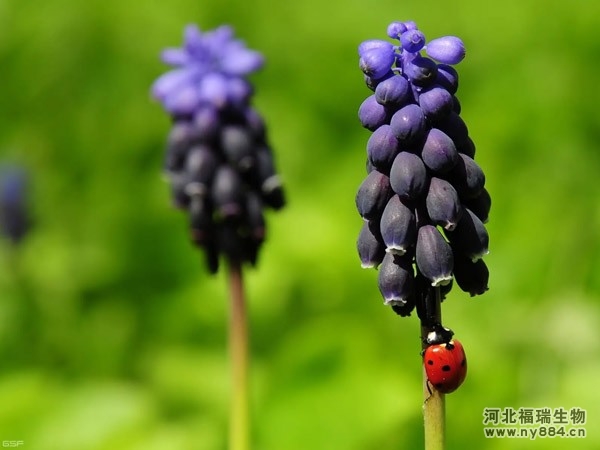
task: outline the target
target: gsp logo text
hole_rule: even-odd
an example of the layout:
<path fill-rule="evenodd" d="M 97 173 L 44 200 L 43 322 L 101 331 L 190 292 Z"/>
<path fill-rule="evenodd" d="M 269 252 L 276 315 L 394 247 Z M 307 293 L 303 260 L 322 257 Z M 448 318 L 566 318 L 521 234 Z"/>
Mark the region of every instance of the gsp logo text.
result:
<path fill-rule="evenodd" d="M 2 447 L 5 448 L 14 448 L 24 445 L 24 441 L 20 440 L 6 440 L 2 441 Z"/>

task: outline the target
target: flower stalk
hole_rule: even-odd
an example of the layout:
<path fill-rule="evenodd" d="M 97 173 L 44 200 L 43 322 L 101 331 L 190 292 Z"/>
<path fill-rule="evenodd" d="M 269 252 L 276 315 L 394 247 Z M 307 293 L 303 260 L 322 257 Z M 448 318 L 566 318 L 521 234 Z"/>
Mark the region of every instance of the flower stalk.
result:
<path fill-rule="evenodd" d="M 423 390 L 424 396 L 423 409 L 424 431 L 424 450 L 443 450 L 445 447 L 445 395 L 437 390 L 430 387 L 426 372 L 423 366 Z M 426 289 L 424 301 L 426 305 L 426 311 L 430 312 L 429 317 L 424 317 L 421 321 L 421 332 L 422 352 L 428 347 L 427 338 L 429 334 L 435 331 L 431 324 L 434 323 L 441 323 L 441 296 L 440 287 Z"/>
<path fill-rule="evenodd" d="M 230 310 L 229 337 L 232 388 L 231 392 L 230 429 L 230 450 L 249 450 L 249 399 L 248 388 L 249 346 L 247 316 L 243 281 L 242 266 L 238 262 L 230 261 L 229 270 L 230 296 Z"/>

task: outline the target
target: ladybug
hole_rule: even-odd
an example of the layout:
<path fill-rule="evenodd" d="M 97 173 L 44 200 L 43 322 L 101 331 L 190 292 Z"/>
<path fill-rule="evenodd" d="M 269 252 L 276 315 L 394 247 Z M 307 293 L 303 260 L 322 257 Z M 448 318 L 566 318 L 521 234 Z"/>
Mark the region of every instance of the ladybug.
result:
<path fill-rule="evenodd" d="M 428 381 L 438 392 L 446 394 L 455 391 L 463 382 L 466 376 L 467 370 L 467 361 L 463 346 L 458 340 L 454 339 L 446 343 L 436 344 L 428 346 L 423 355 L 423 360 Z"/>

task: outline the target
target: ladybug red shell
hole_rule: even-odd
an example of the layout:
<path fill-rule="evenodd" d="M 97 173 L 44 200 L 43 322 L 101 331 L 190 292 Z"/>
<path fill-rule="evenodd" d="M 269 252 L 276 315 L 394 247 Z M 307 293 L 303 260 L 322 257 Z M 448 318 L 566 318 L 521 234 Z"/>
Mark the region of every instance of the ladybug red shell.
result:
<path fill-rule="evenodd" d="M 446 343 L 431 345 L 425 349 L 423 360 L 427 377 L 432 386 L 438 391 L 445 394 L 455 391 L 463 382 L 466 376 L 467 370 L 467 361 L 463 346 L 459 341 L 454 339 Z"/>

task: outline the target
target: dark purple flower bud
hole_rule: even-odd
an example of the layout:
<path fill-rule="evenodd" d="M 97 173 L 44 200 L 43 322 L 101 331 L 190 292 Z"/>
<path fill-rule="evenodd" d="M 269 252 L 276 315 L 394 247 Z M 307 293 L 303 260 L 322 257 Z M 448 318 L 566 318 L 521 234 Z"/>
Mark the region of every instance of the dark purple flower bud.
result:
<path fill-rule="evenodd" d="M 408 103 L 412 95 L 408 81 L 402 75 L 395 75 L 380 82 L 375 89 L 375 96 L 378 103 L 387 106 L 399 106 Z"/>
<path fill-rule="evenodd" d="M 476 149 L 475 145 L 471 138 L 468 135 L 467 138 L 461 142 L 457 143 L 457 151 L 470 157 L 473 158 L 475 157 Z"/>
<path fill-rule="evenodd" d="M 368 174 L 372 172 L 373 170 L 377 170 L 376 169 L 373 165 L 369 158 L 367 156 L 366 161 L 366 173 Z"/>
<path fill-rule="evenodd" d="M 466 256 L 475 262 L 480 259 L 485 255 L 489 253 L 488 247 L 489 243 L 489 236 L 482 221 L 468 208 L 464 208 L 464 212 L 461 219 L 453 231 L 446 233 L 453 248 L 458 252 Z"/>
<path fill-rule="evenodd" d="M 453 96 L 453 107 L 452 111 L 457 114 L 460 114 L 462 109 L 461 104 L 459 100 L 456 96 Z"/>
<path fill-rule="evenodd" d="M 359 66 L 363 73 L 371 77 L 376 80 L 386 75 L 389 71 L 395 60 L 393 48 L 390 43 L 390 47 L 377 47 L 371 48 L 362 52 L 359 61 Z"/>
<path fill-rule="evenodd" d="M 416 200 L 424 196 L 427 190 L 429 179 L 425 166 L 420 157 L 412 153 L 402 151 L 396 157 L 392 165 L 390 172 L 390 184 L 393 190 L 400 198 L 408 200 Z"/>
<path fill-rule="evenodd" d="M 430 181 L 428 194 L 426 198 L 426 204 L 427 212 L 433 224 L 438 225 L 447 230 L 454 230 L 462 215 L 462 208 L 457 191 L 454 188 L 448 181 L 433 176 Z"/>
<path fill-rule="evenodd" d="M 469 258 L 462 255 L 456 255 L 455 257 L 454 274 L 457 284 L 463 291 L 468 293 L 472 296 L 480 295 L 488 291 L 489 271 L 484 261 L 480 259 L 474 262 Z"/>
<path fill-rule="evenodd" d="M 255 143 L 252 134 L 246 127 L 237 125 L 227 125 L 222 128 L 221 133 L 221 146 L 224 154 L 228 162 L 241 173 L 243 173 L 254 168 L 255 164 Z"/>
<path fill-rule="evenodd" d="M 458 147 L 468 139 L 468 129 L 465 123 L 457 113 L 452 112 L 435 123 L 435 127 L 444 132 L 454 143 L 458 152 Z"/>
<path fill-rule="evenodd" d="M 398 140 L 392 131 L 390 125 L 383 125 L 376 129 L 370 137 L 367 143 L 367 153 L 374 166 L 383 173 L 389 173 L 390 168 L 395 158 L 399 151 L 399 147 Z"/>
<path fill-rule="evenodd" d="M 391 197 L 386 206 L 381 217 L 380 224 L 380 229 L 382 238 L 386 246 L 386 251 L 392 253 L 399 255 L 405 254 L 410 247 L 414 246 L 416 242 L 417 232 L 415 215 L 412 209 L 403 204 L 399 197 L 396 195 Z"/>
<path fill-rule="evenodd" d="M 200 142 L 211 143 L 216 139 L 219 133 L 221 123 L 218 112 L 212 105 L 206 104 L 200 106 L 195 112 L 192 124 L 195 135 Z"/>
<path fill-rule="evenodd" d="M 447 284 L 451 282 L 454 262 L 452 249 L 436 227 L 432 225 L 424 225 L 419 228 L 416 247 L 416 264 L 421 274 L 431 281 L 431 285 L 435 287 Z"/>
<path fill-rule="evenodd" d="M 377 102 L 375 95 L 372 95 L 367 97 L 359 107 L 358 116 L 362 126 L 372 131 L 374 131 L 381 126 L 389 122 L 389 114 L 386 108 L 381 104 Z"/>
<path fill-rule="evenodd" d="M 381 77 L 376 79 L 372 77 L 365 74 L 363 74 L 364 81 L 366 85 L 370 90 L 375 91 L 377 86 L 382 82 L 389 78 L 396 75 L 395 74 L 391 69 L 386 74 Z"/>
<path fill-rule="evenodd" d="M 213 211 L 208 200 L 205 197 L 195 196 L 190 199 L 189 209 L 190 227 L 192 239 L 195 245 L 202 247 L 215 240 L 213 217 Z"/>
<path fill-rule="evenodd" d="M 467 199 L 477 197 L 484 187 L 485 181 L 485 174 L 481 168 L 473 159 L 466 155 L 459 153 L 459 158 L 457 163 L 453 169 L 448 174 L 448 178 L 456 189 L 462 201 Z"/>
<path fill-rule="evenodd" d="M 432 60 L 426 57 L 416 56 L 415 58 L 405 64 L 403 68 L 404 75 L 416 86 L 425 87 L 434 83 L 437 77 L 437 64 Z"/>
<path fill-rule="evenodd" d="M 438 120 L 448 115 L 452 110 L 454 103 L 452 95 L 444 88 L 440 86 L 433 85 L 432 87 L 427 88 L 421 92 L 418 99 L 419 105 L 428 119 L 432 121 Z"/>
<path fill-rule="evenodd" d="M 355 199 L 358 212 L 364 220 L 372 220 L 379 219 L 389 199 L 393 195 L 388 176 L 376 170 L 374 170 L 364 179 L 359 188 Z"/>
<path fill-rule="evenodd" d="M 195 133 L 194 127 L 188 121 L 176 121 L 171 129 L 167 139 L 166 159 L 164 164 L 167 171 L 177 171 L 183 168 L 189 147 L 193 144 Z"/>
<path fill-rule="evenodd" d="M 262 146 L 256 149 L 255 158 L 256 156 L 256 169 L 253 173 L 255 180 L 254 182 L 260 190 L 263 199 L 266 204 L 276 210 L 282 208 L 285 204 L 285 197 L 281 180 L 275 169 L 273 155 L 269 147 Z"/>
<path fill-rule="evenodd" d="M 244 191 L 240 177 L 236 171 L 228 165 L 222 164 L 217 170 L 214 176 L 213 184 L 211 192 L 213 203 L 218 214 L 225 219 L 241 216 L 243 210 L 243 195 Z"/>
<path fill-rule="evenodd" d="M 428 42 L 425 49 L 428 56 L 444 64 L 456 64 L 463 60 L 466 53 L 464 44 L 460 38 L 453 36 L 445 36 L 440 38 L 434 39 Z"/>
<path fill-rule="evenodd" d="M 386 253 L 378 270 L 378 286 L 382 296 L 386 305 L 395 305 L 402 306 L 412 301 L 414 280 L 414 273 L 410 258 L 399 256 L 392 253 Z"/>
<path fill-rule="evenodd" d="M 484 187 L 477 196 L 473 198 L 465 199 L 463 203 L 465 207 L 469 208 L 484 224 L 487 223 L 491 206 L 491 198 L 489 193 Z"/>
<path fill-rule="evenodd" d="M 363 225 L 359 234 L 357 242 L 357 248 L 362 268 L 377 268 L 383 259 L 385 254 L 385 246 L 382 240 L 379 230 L 379 225 L 377 220 L 373 221 L 364 221 Z"/>
<path fill-rule="evenodd" d="M 265 221 L 263 211 L 263 203 L 260 196 L 253 191 L 246 192 L 245 222 L 249 232 L 249 236 L 251 240 L 259 244 L 263 242 L 265 238 Z"/>
<path fill-rule="evenodd" d="M 406 25 L 404 23 L 395 21 L 397 22 L 392 22 L 387 28 L 387 36 L 393 39 L 399 39 L 401 34 L 407 31 Z"/>
<path fill-rule="evenodd" d="M 236 106 L 240 108 L 247 106 L 249 100 L 253 93 L 253 89 L 251 84 L 243 78 L 237 77 L 227 78 L 227 97 L 229 103 Z"/>
<path fill-rule="evenodd" d="M 437 74 L 436 83 L 442 86 L 448 90 L 451 94 L 455 94 L 458 90 L 459 82 L 458 73 L 452 66 L 444 64 L 438 64 L 437 68 L 438 68 Z"/>
<path fill-rule="evenodd" d="M 458 161 L 458 153 L 454 144 L 451 138 L 439 129 L 433 128 L 429 131 L 423 147 L 421 156 L 426 166 L 434 172 L 442 174 L 451 170 Z"/>
<path fill-rule="evenodd" d="M 204 196 L 211 187 L 213 178 L 219 164 L 218 160 L 213 151 L 208 147 L 204 145 L 198 145 L 190 148 L 186 161 L 185 174 L 182 175 L 187 179 L 187 184 L 184 191 L 190 196 Z"/>
<path fill-rule="evenodd" d="M 391 130 L 401 144 L 404 145 L 412 144 L 424 136 L 427 130 L 427 123 L 422 109 L 417 104 L 409 104 L 398 110 L 392 117 L 390 123 Z"/>
<path fill-rule="evenodd" d="M 266 136 L 266 127 L 263 119 L 259 113 L 255 109 L 248 107 L 244 109 L 244 119 L 248 130 L 250 131 L 256 142 L 260 142 L 264 143 Z"/>
<path fill-rule="evenodd" d="M 401 44 L 403 50 L 411 53 L 415 53 L 420 51 L 424 47 L 425 43 L 425 37 L 423 33 L 417 29 L 411 29 L 401 34 L 400 39 Z"/>

